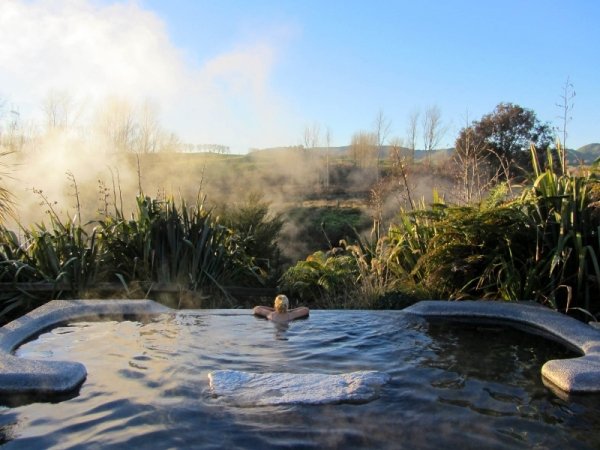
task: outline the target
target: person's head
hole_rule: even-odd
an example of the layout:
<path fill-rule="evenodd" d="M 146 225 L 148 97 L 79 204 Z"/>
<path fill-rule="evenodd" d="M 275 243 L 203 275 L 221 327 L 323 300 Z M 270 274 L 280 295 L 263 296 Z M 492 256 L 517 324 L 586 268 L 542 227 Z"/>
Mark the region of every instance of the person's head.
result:
<path fill-rule="evenodd" d="M 274 304 L 274 308 L 277 313 L 286 313 L 289 307 L 289 301 L 286 295 L 281 294 L 276 296 Z"/>

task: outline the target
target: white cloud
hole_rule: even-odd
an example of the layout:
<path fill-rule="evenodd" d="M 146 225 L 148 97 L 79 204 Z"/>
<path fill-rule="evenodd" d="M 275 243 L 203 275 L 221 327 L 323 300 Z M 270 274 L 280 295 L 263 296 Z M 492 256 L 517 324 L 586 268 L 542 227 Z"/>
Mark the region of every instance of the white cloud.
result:
<path fill-rule="evenodd" d="M 3 86 L 12 88 L 10 93 L 3 93 L 18 101 L 19 97 L 40 97 L 52 89 L 68 89 L 73 95 L 102 96 L 110 93 L 127 94 L 133 97 L 159 91 L 162 97 L 171 94 L 183 70 L 180 56 L 170 44 L 164 28 L 158 18 L 133 4 L 117 4 L 101 7 L 95 6 L 83 0 L 47 1 L 34 2 L 14 1 L 1 2 L 0 11 L 0 66 L 4 80 Z"/>
<path fill-rule="evenodd" d="M 66 91 L 77 100 L 94 103 L 112 95 L 124 96 L 136 103 L 148 97 L 162 106 L 164 124 L 186 139 L 200 143 L 217 142 L 239 147 L 267 145 L 265 135 L 281 139 L 287 125 L 283 106 L 269 87 L 269 80 L 277 58 L 278 45 L 271 39 L 242 44 L 230 51 L 213 57 L 201 67 L 192 67 L 182 51 L 174 46 L 160 17 L 133 2 L 118 2 L 103 5 L 89 0 L 1 0 L 0 5 L 0 96 L 26 112 L 39 112 L 42 99 L 52 90 Z"/>

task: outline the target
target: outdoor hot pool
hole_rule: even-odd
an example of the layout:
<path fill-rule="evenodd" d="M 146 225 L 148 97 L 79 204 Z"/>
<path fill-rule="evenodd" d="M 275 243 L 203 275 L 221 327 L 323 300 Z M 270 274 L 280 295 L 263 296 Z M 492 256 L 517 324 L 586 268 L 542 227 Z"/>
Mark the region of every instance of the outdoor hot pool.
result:
<path fill-rule="evenodd" d="M 82 362 L 86 366 L 88 376 L 77 392 L 60 399 L 0 409 L 0 442 L 8 448 L 305 448 L 557 448 L 600 448 L 600 399 L 596 396 L 561 398 L 543 385 L 539 369 L 546 360 L 574 356 L 572 352 L 546 339 L 507 328 L 435 323 L 400 311 L 313 311 L 308 319 L 281 326 L 253 316 L 249 310 L 182 311 L 137 321 L 74 322 L 50 330 L 21 346 L 16 353 L 20 358 Z M 359 371 L 380 371 L 390 376 L 371 399 L 361 401 L 257 406 L 238 404 L 211 391 L 208 373 L 225 369 L 256 373 L 337 374 Z"/>

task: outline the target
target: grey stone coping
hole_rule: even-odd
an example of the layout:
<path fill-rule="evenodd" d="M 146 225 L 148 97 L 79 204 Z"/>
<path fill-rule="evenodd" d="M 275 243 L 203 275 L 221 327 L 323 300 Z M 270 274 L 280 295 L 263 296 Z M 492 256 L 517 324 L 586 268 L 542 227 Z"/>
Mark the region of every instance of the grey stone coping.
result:
<path fill-rule="evenodd" d="M 49 395 L 64 394 L 74 390 L 82 384 L 87 375 L 84 365 L 76 362 L 62 361 L 36 361 L 14 356 L 14 352 L 20 345 L 46 330 L 76 320 L 98 320 L 111 319 L 122 320 L 128 317 L 143 317 L 173 311 L 151 300 L 54 300 L 0 328 L 0 395 Z"/>
<path fill-rule="evenodd" d="M 600 393 L 600 330 L 577 320 L 537 304 L 528 302 L 476 301 L 423 301 L 404 309 L 405 312 L 431 319 L 477 323 L 485 323 L 509 326 L 552 339 L 582 354 L 581 357 L 559 360 L 550 360 L 543 365 L 541 371 L 545 384 L 550 388 L 572 394 L 583 393 Z"/>
<path fill-rule="evenodd" d="M 39 396 L 65 394 L 76 390 L 83 382 L 88 374 L 81 363 L 66 361 L 38 361 L 15 357 L 14 352 L 20 345 L 47 330 L 74 320 L 94 320 L 140 318 L 174 312 L 175 311 L 150 300 L 60 300 L 50 302 L 22 317 L 0 328 L 0 394 Z M 508 325 L 541 335 L 560 342 L 583 354 L 579 358 L 547 361 L 542 368 L 542 375 L 549 387 L 569 393 L 600 393 L 600 330 L 541 306 L 519 303 L 483 301 L 423 301 L 405 309 L 404 312 L 431 319 Z"/>

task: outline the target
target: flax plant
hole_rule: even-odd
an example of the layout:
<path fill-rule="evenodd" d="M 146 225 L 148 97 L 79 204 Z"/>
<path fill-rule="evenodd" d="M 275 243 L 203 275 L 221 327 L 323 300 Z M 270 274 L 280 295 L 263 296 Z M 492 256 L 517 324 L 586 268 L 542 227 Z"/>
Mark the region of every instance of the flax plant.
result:
<path fill-rule="evenodd" d="M 383 236 L 371 243 L 360 241 L 354 245 L 345 246 L 351 253 L 356 262 L 358 273 L 355 281 L 358 287 L 357 292 L 361 299 L 360 304 L 367 308 L 377 308 L 379 299 L 388 294 L 400 291 L 407 291 L 410 284 L 410 277 L 399 262 L 401 247 L 387 236 Z"/>
<path fill-rule="evenodd" d="M 435 196 L 431 207 L 422 203 L 409 211 L 402 211 L 386 235 L 372 242 L 361 240 L 345 248 L 354 261 L 346 267 L 340 264 L 340 256 L 328 257 L 320 253 L 290 269 L 284 277 L 288 285 L 309 289 L 312 283 L 321 288 L 310 293 L 330 298 L 331 290 L 325 289 L 334 267 L 342 269 L 334 272 L 337 287 L 347 282 L 348 289 L 363 299 L 362 306 L 377 307 L 381 299 L 395 292 L 414 292 L 420 297 L 455 299 L 534 300 L 565 312 L 580 311 L 591 317 L 600 311 L 600 271 L 599 264 L 600 244 L 600 181 L 592 174 L 577 175 L 569 172 L 559 146 L 557 160 L 549 151 L 545 169 L 541 168 L 536 151 L 532 148 L 534 179 L 530 185 L 522 187 L 522 196 L 515 198 L 507 198 L 510 193 L 503 185 L 493 190 L 489 198 L 478 204 L 451 207 Z"/>
<path fill-rule="evenodd" d="M 55 211 L 49 208 L 50 226 L 41 223 L 28 228 L 21 228 L 21 240 L 13 231 L 0 227 L 0 282 L 14 283 L 15 288 L 0 294 L 0 319 L 9 316 L 14 310 L 27 310 L 49 299 L 28 292 L 20 283 L 35 283 L 39 282 L 52 283 L 56 286 L 51 298 L 60 298 L 64 296 L 63 287 L 67 285 L 70 295 L 79 296 L 99 280 L 98 271 L 100 267 L 98 263 L 100 247 L 95 230 L 88 232 L 74 220 L 61 221 Z"/>
<path fill-rule="evenodd" d="M 368 240 L 359 238 L 355 243 L 341 242 L 342 247 L 328 252 L 319 251 L 314 253 L 287 270 L 281 279 L 281 288 L 300 298 L 306 303 L 314 306 L 332 308 L 376 309 L 403 306 L 425 296 L 421 289 L 401 263 L 404 248 L 401 242 L 392 240 L 388 235 L 378 239 Z M 381 300 L 387 297 L 394 297 L 394 302 L 383 304 Z M 373 236 L 378 235 L 375 230 Z"/>
<path fill-rule="evenodd" d="M 429 253 L 432 240 L 438 233 L 438 225 L 447 213 L 447 205 L 434 189 L 433 202 L 430 208 L 422 201 L 410 211 L 401 210 L 396 223 L 390 226 L 388 234 L 391 243 L 395 246 L 397 255 L 396 260 L 403 273 L 408 275 L 413 285 L 421 284 L 425 280 L 427 270 L 424 264 L 424 257 Z"/>
<path fill-rule="evenodd" d="M 113 275 L 125 285 L 135 282 L 147 282 L 179 286 L 184 289 L 195 291 L 204 288 L 216 288 L 225 294 L 222 284 L 233 282 L 252 271 L 252 258 L 247 256 L 237 242 L 235 233 L 215 222 L 210 212 L 204 208 L 203 201 L 199 197 L 194 207 L 190 207 L 182 199 L 178 205 L 172 197 L 163 201 L 140 195 L 137 199 L 137 213 L 129 220 L 124 219 L 121 214 L 101 221 L 102 239 L 106 247 L 108 258 L 107 264 Z"/>
<path fill-rule="evenodd" d="M 41 276 L 37 270 L 29 264 L 30 259 L 22 247 L 16 234 L 12 231 L 0 225 L 0 282 L 9 283 L 41 281 Z M 25 291 L 17 289 L 10 291 L 6 291 L 0 292 L 0 322 L 18 311 L 29 309 L 36 298 Z"/>
<path fill-rule="evenodd" d="M 38 298 L 22 288 L 23 283 L 53 283 L 55 290 L 45 298 L 83 297 L 98 292 L 98 283 L 105 283 L 109 290 L 115 291 L 114 283 L 118 281 L 127 293 L 142 288 L 146 294 L 156 287 L 172 292 L 178 287 L 181 296 L 184 291 L 196 300 L 205 300 L 207 295 L 229 301 L 230 306 L 235 305 L 223 285 L 262 285 L 269 274 L 255 264 L 255 257 L 249 253 L 247 240 L 255 240 L 250 230 L 243 237 L 234 230 L 220 224 L 205 207 L 201 198 L 191 207 L 184 201 L 177 202 L 172 198 L 161 200 L 141 195 L 137 196 L 137 209 L 130 219 L 126 219 L 120 209 L 114 204 L 114 214 L 105 206 L 102 220 L 81 224 L 79 212 L 73 219 L 61 219 L 53 203 L 49 201 L 41 191 L 36 191 L 46 208 L 49 220 L 21 230 L 21 239 L 13 232 L 0 225 L 0 282 L 14 283 L 13 293 L 0 292 L 0 319 L 16 309 L 28 309 L 29 300 Z"/>
<path fill-rule="evenodd" d="M 600 268 L 599 264 L 600 246 L 600 226 L 599 207 L 592 197 L 592 191 L 600 186 L 599 181 L 590 174 L 578 175 L 569 173 L 563 156 L 564 150 L 559 145 L 557 149 L 559 165 L 555 163 L 552 153 L 548 151 L 548 160 L 546 169 L 542 170 L 534 148 L 532 146 L 532 157 L 535 177 L 532 187 L 524 192 L 522 201 L 536 231 L 535 263 L 538 268 L 537 271 L 547 282 L 540 293 L 552 307 L 567 311 L 572 308 L 583 308 L 588 311 L 600 311 Z"/>
<path fill-rule="evenodd" d="M 62 219 L 52 203 L 41 190 L 33 190 L 42 200 L 41 205 L 47 208 L 46 212 L 49 219 L 49 227 L 44 222 L 35 224 L 28 228 L 22 228 L 23 238 L 19 246 L 15 237 L 12 241 L 12 248 L 18 248 L 19 259 L 36 272 L 35 280 L 55 283 L 55 285 L 68 285 L 71 292 L 75 294 L 81 293 L 99 280 L 98 272 L 102 268 L 97 264 L 100 257 L 100 243 L 98 242 L 96 229 L 87 229 L 81 223 L 81 216 L 78 202 L 75 218 Z M 61 297 L 60 288 L 53 296 Z M 71 174 L 70 180 L 74 183 L 74 179 Z"/>
<path fill-rule="evenodd" d="M 101 268 L 98 263 L 100 247 L 97 237 L 97 230 L 94 229 L 89 233 L 73 221 L 61 222 L 56 218 L 52 218 L 50 228 L 43 224 L 38 224 L 25 232 L 25 252 L 41 278 L 46 281 L 54 282 L 57 286 L 63 284 L 69 285 L 71 292 L 76 294 L 83 292 L 98 281 L 98 273 Z"/>

